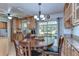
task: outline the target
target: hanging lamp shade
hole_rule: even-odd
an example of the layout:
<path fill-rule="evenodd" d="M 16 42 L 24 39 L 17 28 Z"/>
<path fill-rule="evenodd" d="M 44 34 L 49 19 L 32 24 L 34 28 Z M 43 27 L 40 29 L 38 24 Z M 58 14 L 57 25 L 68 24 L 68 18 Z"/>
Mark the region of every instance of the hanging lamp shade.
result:
<path fill-rule="evenodd" d="M 35 15 L 34 18 L 35 19 L 38 21 L 41 20 L 45 20 L 45 16 L 42 14 L 41 13 L 41 5 L 43 4 L 39 3 L 38 4 L 39 8 L 38 15 Z"/>

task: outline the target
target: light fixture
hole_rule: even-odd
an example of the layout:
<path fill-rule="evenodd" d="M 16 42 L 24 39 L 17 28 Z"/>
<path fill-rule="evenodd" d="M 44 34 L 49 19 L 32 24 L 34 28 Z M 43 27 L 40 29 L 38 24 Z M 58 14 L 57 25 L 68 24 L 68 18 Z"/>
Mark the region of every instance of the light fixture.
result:
<path fill-rule="evenodd" d="M 12 15 L 11 17 L 10 13 L 8 13 L 8 19 L 12 19 Z"/>
<path fill-rule="evenodd" d="M 12 19 L 12 17 L 10 16 L 8 16 L 8 19 Z"/>
<path fill-rule="evenodd" d="M 45 20 L 45 16 L 44 18 L 41 20 Z"/>
<path fill-rule="evenodd" d="M 40 18 L 44 18 L 44 15 L 40 15 Z"/>
<path fill-rule="evenodd" d="M 38 15 L 39 16 L 35 15 L 34 18 L 35 19 L 38 21 L 39 20 L 45 20 L 45 16 L 42 14 L 41 13 L 41 3 L 38 3 L 39 8 Z"/>
<path fill-rule="evenodd" d="M 36 18 L 36 20 L 39 20 L 39 18 Z"/>
<path fill-rule="evenodd" d="M 34 17 L 36 20 L 37 16 L 37 15 L 35 15 Z"/>

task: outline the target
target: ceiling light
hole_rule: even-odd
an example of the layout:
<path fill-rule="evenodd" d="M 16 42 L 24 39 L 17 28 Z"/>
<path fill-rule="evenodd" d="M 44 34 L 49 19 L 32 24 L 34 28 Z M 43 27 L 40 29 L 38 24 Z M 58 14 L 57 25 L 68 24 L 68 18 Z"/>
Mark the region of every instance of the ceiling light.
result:
<path fill-rule="evenodd" d="M 10 16 L 8 16 L 8 19 L 12 19 L 12 17 Z"/>
<path fill-rule="evenodd" d="M 34 18 L 36 19 L 37 17 L 35 14 Z"/>
<path fill-rule="evenodd" d="M 45 20 L 45 16 L 44 18 L 41 19 L 44 20 Z"/>
<path fill-rule="evenodd" d="M 36 18 L 36 20 L 39 20 L 39 18 Z"/>
<path fill-rule="evenodd" d="M 38 21 L 39 20 L 45 20 L 45 16 L 41 13 L 41 3 L 38 3 L 39 8 L 38 15 L 35 15 L 34 18 L 35 19 Z"/>
<path fill-rule="evenodd" d="M 40 15 L 40 18 L 44 18 L 44 15 Z"/>

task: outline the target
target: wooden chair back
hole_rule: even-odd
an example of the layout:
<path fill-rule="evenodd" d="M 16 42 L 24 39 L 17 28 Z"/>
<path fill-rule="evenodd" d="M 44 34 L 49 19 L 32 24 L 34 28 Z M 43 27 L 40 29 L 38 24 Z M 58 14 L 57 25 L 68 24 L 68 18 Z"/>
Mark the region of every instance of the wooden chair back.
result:
<path fill-rule="evenodd" d="M 14 43 L 16 52 L 16 56 L 23 56 L 24 55 L 24 51 L 23 48 L 19 43 L 19 41 L 15 40 L 14 39 Z"/>
<path fill-rule="evenodd" d="M 60 37 L 59 39 L 58 46 L 58 51 L 59 55 L 61 55 L 61 51 L 64 39 L 64 37 Z"/>
<path fill-rule="evenodd" d="M 24 51 L 24 55 L 27 56 L 31 56 L 31 45 L 30 41 L 25 42 L 21 42 L 20 40 L 20 45 L 23 47 Z"/>
<path fill-rule="evenodd" d="M 25 38 L 24 37 L 22 33 L 23 32 L 17 32 L 16 35 L 16 40 L 21 41 Z"/>
<path fill-rule="evenodd" d="M 13 41 L 15 46 L 16 54 L 17 56 L 24 55 L 24 51 L 23 47 L 19 44 L 20 41 L 24 39 L 24 37 L 22 33 L 23 32 L 18 32 L 14 34 L 13 35 Z"/>

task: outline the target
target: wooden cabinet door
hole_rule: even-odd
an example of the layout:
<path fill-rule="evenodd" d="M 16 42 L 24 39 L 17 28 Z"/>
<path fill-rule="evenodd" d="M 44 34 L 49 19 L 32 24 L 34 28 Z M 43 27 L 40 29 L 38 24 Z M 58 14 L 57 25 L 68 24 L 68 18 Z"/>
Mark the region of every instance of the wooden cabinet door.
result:
<path fill-rule="evenodd" d="M 17 18 L 13 18 L 12 23 L 12 30 L 13 32 L 17 32 L 17 29 L 20 28 L 21 22 L 21 20 Z"/>
<path fill-rule="evenodd" d="M 79 54 L 77 50 L 75 49 L 73 49 L 73 56 L 79 56 Z"/>
<path fill-rule="evenodd" d="M 26 19 L 29 21 L 28 26 L 29 29 L 34 29 L 36 24 L 35 23 L 35 19 L 32 17 Z"/>
<path fill-rule="evenodd" d="M 72 18 L 69 18 L 69 19 L 65 21 L 65 27 L 67 28 L 71 28 L 72 26 L 72 20 L 71 22 Z"/>
<path fill-rule="evenodd" d="M 63 48 L 62 52 L 62 56 L 79 56 L 79 52 L 66 40 L 65 39 L 63 45 L 62 50 Z"/>
<path fill-rule="evenodd" d="M 67 40 L 64 41 L 63 50 L 64 48 L 63 52 L 64 56 L 72 56 L 72 47 L 70 43 L 69 44 Z"/>
<path fill-rule="evenodd" d="M 79 25 L 79 3 L 74 3 L 73 6 L 73 10 L 72 15 L 73 13 L 72 22 L 73 26 L 77 25 L 78 23 Z"/>
<path fill-rule="evenodd" d="M 65 10 L 64 11 L 64 20 L 65 28 L 71 28 L 72 26 L 72 3 L 67 4 L 68 7 L 64 9 L 67 9 Z"/>
<path fill-rule="evenodd" d="M 18 19 L 17 21 L 16 19 L 16 28 L 20 28 L 21 22 L 22 21 Z"/>
<path fill-rule="evenodd" d="M 68 51 L 67 48 L 68 50 L 67 45 L 67 41 L 65 39 L 64 51 L 64 55 L 67 56 L 68 55 Z"/>
<path fill-rule="evenodd" d="M 0 22 L 0 29 L 7 29 L 7 22 Z"/>
<path fill-rule="evenodd" d="M 75 7 L 77 8 L 75 9 L 76 11 L 75 10 L 76 14 L 76 19 L 79 19 L 79 3 L 74 4 L 77 5 Z"/>

